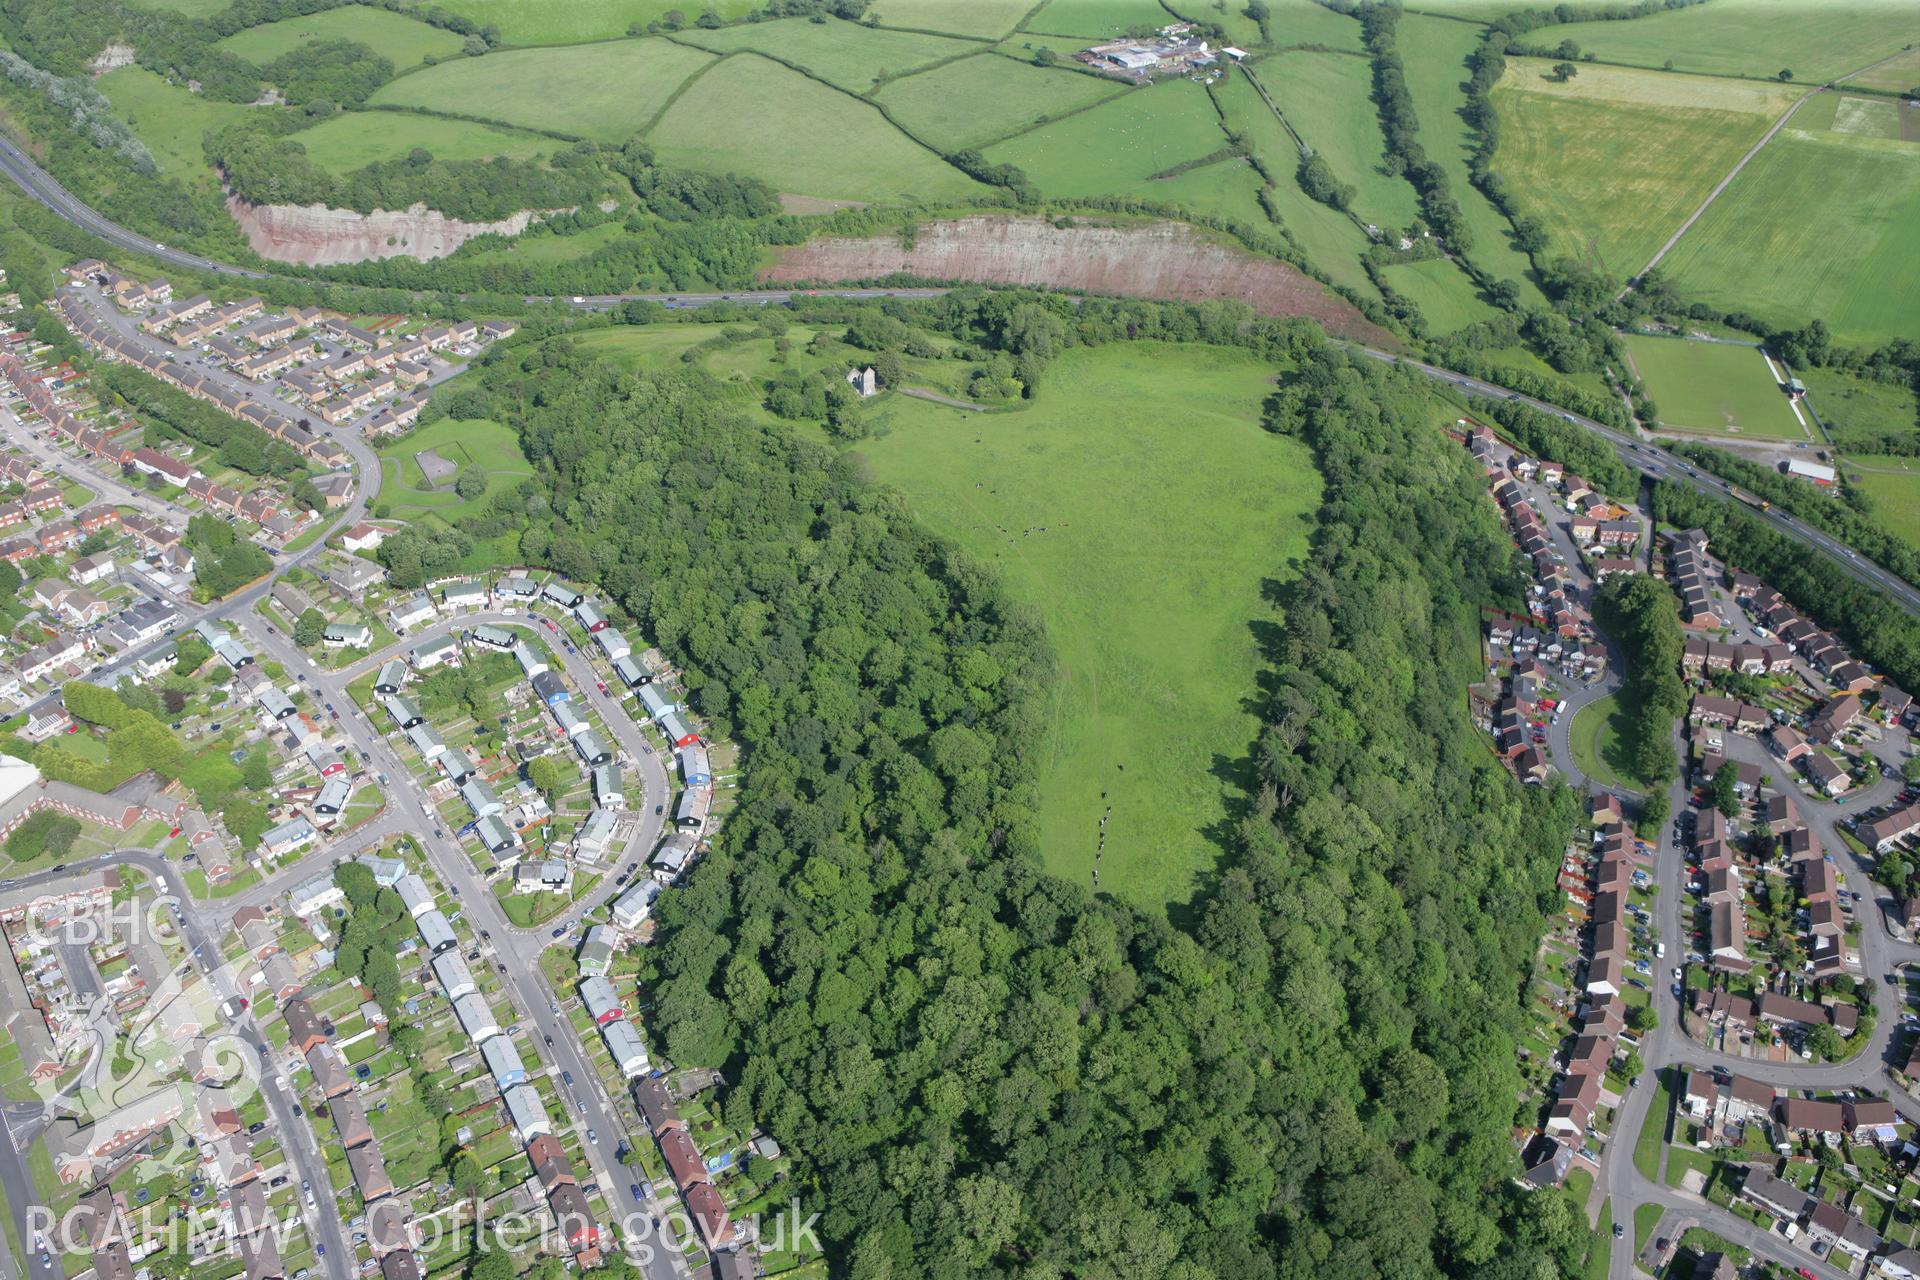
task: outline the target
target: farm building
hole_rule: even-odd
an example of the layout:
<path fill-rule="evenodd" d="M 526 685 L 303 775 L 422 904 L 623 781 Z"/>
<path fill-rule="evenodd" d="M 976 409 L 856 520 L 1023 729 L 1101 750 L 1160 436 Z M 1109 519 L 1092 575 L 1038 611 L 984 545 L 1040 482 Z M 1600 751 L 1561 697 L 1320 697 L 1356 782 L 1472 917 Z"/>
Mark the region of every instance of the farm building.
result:
<path fill-rule="evenodd" d="M 1809 480 L 1817 485 L 1830 486 L 1837 482 L 1837 470 L 1831 466 L 1809 462 L 1796 458 L 1788 462 L 1786 470 L 1788 475 Z"/>

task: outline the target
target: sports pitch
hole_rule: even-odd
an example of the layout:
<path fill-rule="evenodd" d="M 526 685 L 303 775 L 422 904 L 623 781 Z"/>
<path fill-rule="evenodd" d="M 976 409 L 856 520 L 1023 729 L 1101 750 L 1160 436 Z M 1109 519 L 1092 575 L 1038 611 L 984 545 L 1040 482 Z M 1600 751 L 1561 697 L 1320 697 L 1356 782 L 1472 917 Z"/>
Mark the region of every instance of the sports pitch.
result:
<path fill-rule="evenodd" d="M 1655 403 L 1660 421 L 1668 428 L 1694 433 L 1797 441 L 1807 439 L 1764 355 L 1750 346 L 1635 335 L 1624 337 L 1630 363 Z"/>

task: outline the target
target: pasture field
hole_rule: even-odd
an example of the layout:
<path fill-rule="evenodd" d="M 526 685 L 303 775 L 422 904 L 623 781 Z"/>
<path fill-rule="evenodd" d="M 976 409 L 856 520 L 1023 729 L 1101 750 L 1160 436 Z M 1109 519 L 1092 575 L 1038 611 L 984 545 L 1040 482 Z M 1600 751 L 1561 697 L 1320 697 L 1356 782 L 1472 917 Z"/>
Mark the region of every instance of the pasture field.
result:
<path fill-rule="evenodd" d="M 166 82 L 162 77 L 135 65 L 108 72 L 94 83 L 148 147 L 164 174 L 190 182 L 213 182 L 217 180 L 204 155 L 203 138 L 206 133 L 223 129 L 246 118 L 250 109 L 244 105 L 219 102 Z"/>
<path fill-rule="evenodd" d="M 1920 548 L 1920 459 L 1895 456 L 1873 456 L 1846 457 L 1844 468 L 1848 485 L 1862 491 L 1872 500 L 1872 519 L 1884 530 Z"/>
<path fill-rule="evenodd" d="M 1384 140 L 1371 94 L 1372 75 L 1369 61 L 1340 53 L 1295 51 L 1262 62 L 1256 74 L 1303 140 L 1324 158 L 1340 180 L 1356 188 L 1353 210 L 1366 221 L 1398 231 L 1409 227 L 1420 215 L 1419 200 L 1411 184 L 1404 178 L 1384 171 Z"/>
<path fill-rule="evenodd" d="M 1753 347 L 1630 334 L 1623 337 L 1629 360 L 1657 407 L 1659 419 L 1668 427 L 1693 432 L 1800 441 L 1807 438 L 1763 355 Z"/>
<path fill-rule="evenodd" d="M 1023 24 L 1023 29 L 1041 33 L 1080 37 L 1092 41 L 1106 41 L 1120 37 L 1130 28 L 1146 26 L 1156 28 L 1174 22 L 1174 17 L 1156 0 L 1048 0 L 1043 9 Z"/>
<path fill-rule="evenodd" d="M 1446 171 L 1451 195 L 1460 208 L 1474 239 L 1467 256 L 1496 279 L 1514 280 L 1520 287 L 1522 304 L 1544 308 L 1547 304 L 1531 273 L 1531 260 L 1512 244 L 1511 227 L 1504 216 L 1470 181 L 1467 160 L 1476 143 L 1461 114 L 1466 101 L 1461 86 L 1467 78 L 1465 60 L 1478 45 L 1482 29 L 1469 23 L 1408 12 L 1397 26 L 1397 44 L 1404 62 L 1404 74 L 1420 125 L 1420 137 L 1426 153 Z"/>
<path fill-rule="evenodd" d="M 1920 114 L 1889 98 L 1852 94 L 1824 94 L 1805 105 L 1793 118 L 1792 127 L 1810 132 L 1822 129 L 1832 133 L 1861 137 L 1920 142 Z"/>
<path fill-rule="evenodd" d="M 979 50 L 979 43 L 950 37 L 867 27 L 833 18 L 819 23 L 797 18 L 707 30 L 689 29 L 673 39 L 718 53 L 754 51 L 801 68 L 823 80 L 856 93 L 869 93 L 880 81 Z M 971 100 L 955 99 L 948 104 L 950 111 L 962 100 L 971 105 Z"/>
<path fill-rule="evenodd" d="M 1313 45 L 1331 49 L 1359 52 L 1363 49 L 1360 24 L 1357 20 L 1324 7 L 1316 0 L 1267 0 L 1270 16 L 1268 24 L 1274 47 L 1283 48 Z M 1243 6 L 1230 4 L 1224 15 L 1201 0 L 1173 0 L 1170 7 L 1190 18 L 1224 24 L 1236 43 L 1250 49 L 1260 43 L 1259 27 L 1243 16 Z"/>
<path fill-rule="evenodd" d="M 715 61 L 710 54 L 663 40 L 653 39 L 564 48 L 506 51 L 444 64 L 392 80 L 373 95 L 373 104 L 420 108 L 603 141 L 622 142 L 646 127 L 688 77 Z"/>
<path fill-rule="evenodd" d="M 356 4 L 306 16 L 289 18 L 243 30 L 218 42 L 218 47 L 257 65 L 263 65 L 311 41 L 343 40 L 363 42 L 402 70 L 418 64 L 429 56 L 445 58 L 459 53 L 464 39 L 456 33 L 386 10 Z"/>
<path fill-rule="evenodd" d="M 1845 342 L 1878 343 L 1894 337 L 1920 338 L 1920 256 L 1912 248 L 1920 239 L 1920 145 L 1828 132 L 1807 132 L 1789 126 L 1764 148 L 1667 256 L 1661 266 L 1682 292 L 1725 310 L 1745 309 L 1772 326 L 1793 327 L 1818 316 Z"/>
<path fill-rule="evenodd" d="M 894 29 L 923 30 L 989 40 L 1000 39 L 1012 33 L 1026 13 L 1034 7 L 1032 0 L 887 0 L 883 6 L 874 6 L 872 11 L 878 14 L 880 25 Z"/>
<path fill-rule="evenodd" d="M 1496 167 L 1523 206 L 1546 226 L 1553 254 L 1565 254 L 1623 280 L 1636 274 L 1797 95 L 1789 88 L 1602 66 L 1584 66 L 1574 80 L 1562 85 L 1545 79 L 1549 62 L 1515 58 L 1493 95 L 1501 125 Z M 1727 107 L 1707 109 L 1696 102 L 1725 101 Z"/>
<path fill-rule="evenodd" d="M 1261 585 L 1304 553 L 1320 495 L 1320 479 L 1306 447 L 1259 429 L 1259 405 L 1271 388 L 1271 367 L 1230 349 L 1131 345 L 1068 352 L 1055 362 L 1037 398 L 1017 411 L 981 416 L 918 401 L 894 400 L 875 420 L 879 433 L 857 446 L 877 479 L 903 490 L 921 520 L 1000 574 L 1011 596 L 1039 611 L 1058 659 L 1059 678 L 1038 739 L 1028 745 L 1040 794 L 1041 843 L 1050 871 L 1112 893 L 1150 909 L 1186 901 L 1212 877 L 1222 853 L 1214 837 L 1240 790 L 1258 721 L 1245 707 L 1263 665 L 1253 628 L 1275 619 Z"/>
<path fill-rule="evenodd" d="M 1091 196 L 1116 192 L 1186 162 L 1207 156 L 1227 145 L 1218 118 L 1204 89 L 1183 80 L 1138 90 L 997 145 L 984 152 L 990 163 L 1012 163 L 1022 168 L 1041 191 L 1058 196 Z"/>
<path fill-rule="evenodd" d="M 1392 289 L 1410 298 L 1421 310 L 1432 334 L 1443 335 L 1455 332 L 1472 324 L 1493 319 L 1500 314 L 1496 308 L 1481 299 L 1472 280 L 1450 259 L 1436 258 L 1418 262 L 1392 265 L 1384 268 L 1385 279 Z"/>
<path fill-rule="evenodd" d="M 648 136 L 662 162 L 699 170 L 739 173 L 761 179 L 781 191 L 824 198 L 873 201 L 962 199 L 981 190 L 980 185 L 901 133 L 874 108 L 752 53 L 731 56 L 687 87 Z"/>
<path fill-rule="evenodd" d="M 1172 178 L 1144 180 L 1119 190 L 1115 194 L 1163 203 L 1199 213 L 1230 219 L 1258 229 L 1270 229 L 1271 223 L 1257 196 L 1261 182 L 1258 172 L 1242 158 L 1237 156 L 1190 170 Z"/>
<path fill-rule="evenodd" d="M 1313 265 L 1333 281 L 1372 299 L 1379 295 L 1359 262 L 1368 245 L 1367 238 L 1346 215 L 1306 196 L 1295 180 L 1297 153 L 1293 141 L 1244 76 L 1233 76 L 1218 87 L 1228 126 L 1242 136 L 1275 176 L 1276 184 L 1269 195 L 1287 230 Z"/>
<path fill-rule="evenodd" d="M 990 53 L 981 53 L 890 82 L 873 95 L 908 132 L 949 152 L 983 146 L 1037 126 L 1045 121 L 1128 91 L 1124 86 L 1071 71 L 1046 69 Z M 954 109 L 959 102 L 967 105 L 965 110 Z"/>
<path fill-rule="evenodd" d="M 1808 388 L 1808 401 L 1825 426 L 1838 448 L 1845 452 L 1885 446 L 1870 443 L 1894 438 L 1913 439 L 1920 431 L 1920 401 L 1910 386 L 1867 380 L 1833 370 L 1809 367 L 1794 370 Z"/>
<path fill-rule="evenodd" d="M 1915 48 L 1847 81 L 1847 85 L 1893 92 L 1905 92 L 1920 85 L 1920 48 Z"/>
<path fill-rule="evenodd" d="M 1566 38 L 1601 59 L 1650 67 L 1769 79 L 1785 68 L 1800 84 L 1816 84 L 1864 67 L 1920 39 L 1920 10 L 1902 0 L 1824 0 L 1817 4 L 1799 0 L 1715 0 L 1709 3 L 1624 21 L 1588 21 L 1541 28 L 1528 36 L 1533 45 L 1553 45 Z"/>
<path fill-rule="evenodd" d="M 310 160 L 338 174 L 406 155 L 415 148 L 423 148 L 443 160 L 470 160 L 503 156 L 518 158 L 554 154 L 569 145 L 546 136 L 475 123 L 397 111 L 344 112 L 289 136 L 305 147 Z"/>
<path fill-rule="evenodd" d="M 759 6 L 756 0 L 709 0 L 701 6 L 689 5 L 683 0 L 420 0 L 419 8 L 440 7 L 498 29 L 505 44 L 515 46 L 566 44 L 610 40 L 626 36 L 630 27 L 660 20 L 667 12 L 678 9 L 693 19 L 703 8 L 711 8 L 723 19 L 742 17 Z"/>

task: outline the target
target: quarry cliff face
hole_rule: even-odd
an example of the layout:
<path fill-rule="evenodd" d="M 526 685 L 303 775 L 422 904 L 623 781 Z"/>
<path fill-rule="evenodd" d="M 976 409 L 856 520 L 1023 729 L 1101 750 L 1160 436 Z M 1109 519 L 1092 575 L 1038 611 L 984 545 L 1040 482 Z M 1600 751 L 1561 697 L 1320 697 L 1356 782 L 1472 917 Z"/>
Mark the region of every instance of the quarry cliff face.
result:
<path fill-rule="evenodd" d="M 229 196 L 228 208 L 256 253 L 272 261 L 302 265 L 333 265 L 403 256 L 425 261 L 448 256 L 471 238 L 484 234 L 519 235 L 539 214 L 528 209 L 492 222 L 471 222 L 452 218 L 418 203 L 401 212 L 377 210 L 370 214 L 324 206 L 254 205 Z"/>
<path fill-rule="evenodd" d="M 863 238 L 824 238 L 776 250 L 773 265 L 762 272 L 761 282 L 771 285 L 871 280 L 902 272 L 925 280 L 1044 286 L 1131 297 L 1242 300 L 1258 314 L 1310 316 L 1334 334 L 1397 347 L 1394 336 L 1367 321 L 1353 305 L 1289 264 L 1207 238 L 1185 224 L 1167 221 L 1103 224 L 1081 221 L 1063 227 L 1038 217 L 982 215 L 919 224 L 909 246 L 897 232 Z"/>

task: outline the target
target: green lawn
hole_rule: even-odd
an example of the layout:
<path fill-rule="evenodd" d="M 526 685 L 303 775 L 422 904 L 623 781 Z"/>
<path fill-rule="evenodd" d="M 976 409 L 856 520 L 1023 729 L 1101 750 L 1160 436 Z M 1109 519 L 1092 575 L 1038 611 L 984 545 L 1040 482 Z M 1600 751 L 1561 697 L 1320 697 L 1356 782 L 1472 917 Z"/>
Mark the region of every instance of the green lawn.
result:
<path fill-rule="evenodd" d="M 1623 338 L 1631 365 L 1643 382 L 1664 426 L 1691 432 L 1800 441 L 1807 438 L 1765 357 L 1753 347 L 1630 334 Z"/>
<path fill-rule="evenodd" d="M 982 146 L 1030 129 L 1058 116 L 1127 91 L 1122 85 L 1063 69 L 1045 69 L 991 53 L 980 53 L 889 83 L 873 96 L 909 131 L 931 144 L 952 150 Z M 963 102 L 966 110 L 954 109 Z"/>
<path fill-rule="evenodd" d="M 1523 303 L 1545 307 L 1545 300 L 1532 279 L 1530 259 L 1511 244 L 1511 228 L 1506 219 L 1469 180 L 1468 158 L 1478 141 L 1460 114 L 1465 105 L 1466 58 L 1477 48 L 1482 29 L 1467 23 L 1410 13 L 1399 21 L 1396 42 L 1420 126 L 1423 149 L 1447 174 L 1450 194 L 1460 208 L 1474 240 L 1467 256 L 1497 279 L 1511 279 L 1521 286 Z"/>
<path fill-rule="evenodd" d="M 664 114 L 649 136 L 662 163 L 710 171 L 737 172 L 761 179 L 782 192 L 825 198 L 875 201 L 960 199 L 983 190 L 980 185 L 901 133 L 873 107 L 754 54 L 731 56 L 694 81 Z"/>
<path fill-rule="evenodd" d="M 1634 1246 L 1636 1253 L 1643 1249 L 1661 1220 L 1664 1211 L 1661 1205 L 1649 1203 L 1637 1206 L 1634 1212 Z"/>
<path fill-rule="evenodd" d="M 1904 457 L 1863 455 L 1846 458 L 1847 484 L 1862 490 L 1871 500 L 1874 521 L 1888 531 L 1920 548 L 1920 459 Z"/>
<path fill-rule="evenodd" d="M 520 158 L 554 154 L 569 145 L 547 136 L 494 126 L 398 111 L 365 111 L 340 113 L 290 136 L 305 146 L 310 160 L 338 174 L 406 155 L 421 147 L 440 159 L 454 161 L 505 157 Z"/>
<path fill-rule="evenodd" d="M 1592 21 L 1538 29 L 1527 36 L 1531 44 L 1555 45 L 1565 38 L 1605 60 L 1658 68 L 1669 65 L 1680 70 L 1768 78 L 1787 68 L 1802 84 L 1816 84 L 1862 67 L 1920 40 L 1920 13 L 1902 0 L 1828 0 L 1814 5 L 1802 0 L 1714 0 L 1710 3 L 1627 21 Z"/>
<path fill-rule="evenodd" d="M 132 65 L 110 72 L 96 80 L 96 85 L 150 149 L 164 174 L 191 183 L 213 183 L 216 178 L 203 153 L 203 137 L 209 132 L 217 131 L 248 117 L 249 106 L 220 102 L 188 91 L 185 87 L 170 85 L 157 74 Z"/>
<path fill-rule="evenodd" d="M 478 59 L 461 59 L 393 80 L 374 94 L 375 105 L 409 106 L 604 141 L 621 143 L 646 126 L 690 76 L 713 61 L 712 55 L 663 40 L 655 39 L 561 48 L 497 52 Z"/>
<path fill-rule="evenodd" d="M 483 512 L 493 497 L 533 473 L 511 429 L 490 420 L 444 419 L 400 441 L 388 444 L 381 449 L 383 477 L 380 501 L 400 520 L 432 519 L 451 525 L 465 516 Z M 479 466 L 487 476 L 487 487 L 480 497 L 471 500 L 461 499 L 451 486 L 426 490 L 417 454 L 430 449 L 464 467 Z M 512 559 L 518 540 L 510 533 L 502 538 L 476 541 L 474 552 L 456 568 L 468 573 Z"/>
<path fill-rule="evenodd" d="M 1041 840 L 1051 870 L 1085 884 L 1098 867 L 1100 888 L 1149 906 L 1185 901 L 1202 885 L 1220 856 L 1213 834 L 1238 790 L 1257 722 L 1245 707 L 1262 665 L 1253 629 L 1274 619 L 1261 583 L 1305 548 L 1320 482 L 1305 449 L 1259 430 L 1257 406 L 1270 389 L 1271 369 L 1236 351 L 1155 345 L 1074 351 L 1057 360 L 1037 400 L 1016 412 L 983 417 L 900 399 L 875 417 L 880 433 L 859 447 L 878 480 L 904 489 L 921 519 L 1002 575 L 1012 596 L 1040 609 L 1061 667 L 1059 684 L 1032 755 L 1041 797 Z"/>
<path fill-rule="evenodd" d="M 1911 303 L 1920 293 L 1920 255 L 1912 251 L 1920 232 L 1920 146 L 1873 137 L 1788 127 L 1765 148 L 1681 240 L 1661 266 L 1683 294 L 1725 309 L 1745 309 L 1771 325 L 1798 326 L 1814 316 L 1825 321 L 1841 341 L 1877 343 L 1893 337 L 1920 338 L 1920 310 Z"/>
<path fill-rule="evenodd" d="M 1022 168 L 1040 189 L 1051 195 L 1082 197 L 1111 193 L 1224 148 L 1226 139 L 1207 94 L 1200 86 L 1184 81 L 1174 81 L 1131 93 L 992 147 L 984 154 L 991 163 L 1011 163 Z"/>
<path fill-rule="evenodd" d="M 1160 27 L 1174 20 L 1158 0 L 1048 0 L 1037 14 L 1022 24 L 1024 30 L 1084 38 L 1090 41 L 1112 40 L 1124 34 L 1129 28 L 1145 26 Z"/>
<path fill-rule="evenodd" d="M 1658 1085 L 1655 1099 L 1635 1140 L 1633 1160 L 1637 1172 L 1649 1180 L 1657 1180 L 1660 1172 L 1660 1154 L 1666 1143 L 1666 1125 L 1672 1109 L 1672 1088 L 1668 1072 L 1663 1071 L 1657 1074 Z M 1613 1138 L 1616 1145 L 1623 1140 L 1625 1135 L 1616 1132 Z"/>
<path fill-rule="evenodd" d="M 1576 78 L 1563 84 L 1545 78 L 1550 62 L 1511 58 L 1506 76 L 1493 92 L 1501 124 L 1496 166 L 1524 208 L 1545 224 L 1554 253 L 1569 255 L 1622 281 L 1636 275 L 1798 94 L 1789 88 L 1601 66 L 1583 67 Z"/>
<path fill-rule="evenodd" d="M 1880 442 L 1891 440 L 1911 440 L 1920 428 L 1920 400 L 1909 385 L 1866 380 L 1836 371 L 1817 368 L 1797 368 L 1793 371 L 1808 387 L 1808 403 L 1819 416 L 1836 445 L 1844 451 L 1855 449 L 1870 453 L 1885 446 Z"/>
<path fill-rule="evenodd" d="M 1035 8 L 1034 0 L 887 0 L 886 4 L 870 6 L 866 17 L 879 19 L 880 24 L 890 28 L 933 31 L 985 39 L 997 39 L 1010 33 L 1026 13 Z"/>
<path fill-rule="evenodd" d="M 1228 78 L 1218 89 L 1228 126 L 1243 137 L 1277 179 L 1267 198 L 1276 206 L 1285 227 L 1313 265 L 1335 282 L 1368 297 L 1379 296 L 1359 261 L 1369 245 L 1366 235 L 1344 214 L 1308 197 L 1295 181 L 1298 161 L 1296 145 L 1244 74 Z"/>
<path fill-rule="evenodd" d="M 218 47 L 260 66 L 312 41 L 345 40 L 366 44 L 401 70 L 419 64 L 428 57 L 446 58 L 459 53 L 464 39 L 455 33 L 400 14 L 363 5 L 351 5 L 306 16 L 289 18 L 243 30 L 218 42 Z"/>
<path fill-rule="evenodd" d="M 1384 140 L 1372 97 L 1372 70 L 1368 60 L 1341 53 L 1299 51 L 1264 60 L 1258 73 L 1284 114 L 1307 143 L 1326 160 L 1339 180 L 1356 188 L 1352 209 L 1363 219 L 1386 228 L 1403 231 L 1420 216 L 1419 200 L 1411 182 L 1384 170 Z"/>
<path fill-rule="evenodd" d="M 1437 258 L 1424 261 L 1390 266 L 1383 270 L 1389 287 L 1411 299 L 1421 310 L 1433 334 L 1440 335 L 1451 333 L 1475 323 L 1494 319 L 1500 312 L 1478 296 L 1477 286 L 1453 260 Z"/>
<path fill-rule="evenodd" d="M 1648 783 L 1634 774 L 1625 751 L 1622 735 L 1626 727 L 1626 720 L 1620 706 L 1619 696 L 1615 694 L 1598 700 L 1577 711 L 1569 728 L 1569 740 L 1576 766 L 1589 777 L 1604 785 L 1642 791 Z"/>
<path fill-rule="evenodd" d="M 504 42 L 515 46 L 559 44 L 612 40 L 626 35 L 630 27 L 659 20 L 666 13 L 678 9 L 690 20 L 709 8 L 725 19 L 741 17 L 760 6 L 757 0 L 706 0 L 697 6 L 682 0 L 420 0 L 416 7 L 424 9 L 439 7 L 469 18 L 481 25 L 497 27 Z"/>
<path fill-rule="evenodd" d="M 1583 1280 L 1605 1280 L 1609 1273 L 1613 1242 L 1611 1237 L 1612 1233 L 1613 1217 L 1611 1200 L 1604 1201 L 1597 1221 L 1593 1237 L 1589 1244 Z"/>
<path fill-rule="evenodd" d="M 711 30 L 694 29 L 681 33 L 677 39 L 717 53 L 755 51 L 797 66 L 830 83 L 857 93 L 866 93 L 884 80 L 982 49 L 978 42 L 922 33 L 872 28 L 834 18 L 823 22 L 794 18 Z M 950 108 L 963 100 L 949 100 Z"/>

